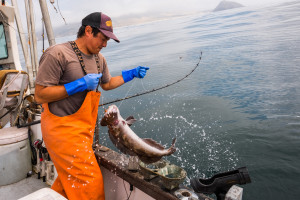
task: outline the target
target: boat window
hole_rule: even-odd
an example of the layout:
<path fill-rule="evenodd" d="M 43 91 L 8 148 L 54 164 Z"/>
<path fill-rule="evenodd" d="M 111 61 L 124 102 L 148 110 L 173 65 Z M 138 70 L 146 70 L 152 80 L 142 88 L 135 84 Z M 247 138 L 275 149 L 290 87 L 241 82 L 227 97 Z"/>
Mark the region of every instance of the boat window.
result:
<path fill-rule="evenodd" d="M 4 59 L 8 57 L 8 53 L 6 39 L 5 37 L 4 26 L 2 22 L 0 22 L 0 59 Z"/>

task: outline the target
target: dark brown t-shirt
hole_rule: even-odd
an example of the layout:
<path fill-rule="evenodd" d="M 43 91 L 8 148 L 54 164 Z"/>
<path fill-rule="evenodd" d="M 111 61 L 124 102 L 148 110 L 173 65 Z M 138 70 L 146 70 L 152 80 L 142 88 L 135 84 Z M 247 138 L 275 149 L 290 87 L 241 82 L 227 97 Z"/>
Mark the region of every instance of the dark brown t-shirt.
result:
<path fill-rule="evenodd" d="M 39 68 L 38 73 L 36 79 L 36 84 L 44 86 L 50 86 L 63 85 L 67 83 L 71 82 L 83 77 L 84 73 L 79 61 L 70 44 L 71 43 L 64 43 L 49 47 L 44 53 L 41 57 L 39 64 Z M 58 116 L 64 116 L 72 114 L 76 112 L 81 106 L 85 98 L 87 91 L 79 92 L 64 99 L 54 102 L 49 103 L 49 108 L 52 113 Z M 81 52 L 86 69 L 87 73 L 98 73 L 98 71 L 94 55 L 87 55 Z M 101 83 L 106 83 L 110 81 L 111 76 L 107 67 L 106 61 L 102 54 L 99 53 L 99 57 L 100 71 L 103 75 L 101 79 Z"/>

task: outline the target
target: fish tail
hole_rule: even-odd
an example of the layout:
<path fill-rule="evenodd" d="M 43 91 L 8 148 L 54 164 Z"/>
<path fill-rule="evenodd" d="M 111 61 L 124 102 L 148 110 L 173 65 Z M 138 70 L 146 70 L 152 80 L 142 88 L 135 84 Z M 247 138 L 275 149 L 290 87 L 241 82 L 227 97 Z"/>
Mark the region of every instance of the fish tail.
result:
<path fill-rule="evenodd" d="M 175 137 L 172 141 L 172 146 L 175 146 L 176 139 Z"/>
<path fill-rule="evenodd" d="M 172 144 L 170 148 L 168 150 L 168 155 L 169 155 L 173 154 L 176 150 L 175 144 L 176 140 L 176 138 L 174 138 L 172 142 Z"/>

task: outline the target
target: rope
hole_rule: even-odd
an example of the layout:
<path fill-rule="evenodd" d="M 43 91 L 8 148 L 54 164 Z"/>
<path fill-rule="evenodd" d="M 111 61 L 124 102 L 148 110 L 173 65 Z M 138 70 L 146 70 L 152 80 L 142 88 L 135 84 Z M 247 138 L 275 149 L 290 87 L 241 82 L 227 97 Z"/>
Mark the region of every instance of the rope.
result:
<path fill-rule="evenodd" d="M 200 52 L 200 55 L 199 60 L 197 64 L 195 66 L 191 71 L 192 72 L 190 72 L 182 78 L 172 83 L 150 90 L 140 93 L 130 96 L 119 99 L 114 100 L 106 103 L 100 104 L 99 107 L 102 106 L 109 104 L 110 104 L 121 101 L 135 97 L 150 93 L 156 91 L 166 88 L 179 82 L 183 80 L 192 74 L 199 65 L 202 57 L 202 52 Z"/>
<path fill-rule="evenodd" d="M 63 20 L 64 20 L 66 26 L 67 24 L 67 23 L 61 12 L 60 8 L 59 7 L 58 0 L 57 1 L 57 5 L 58 9 L 56 9 L 56 7 L 54 5 L 54 0 L 52 1 L 50 0 L 50 2 L 55 10 L 57 14 L 58 12 Z"/>
<path fill-rule="evenodd" d="M 66 26 L 67 24 L 67 23 L 61 12 L 60 8 L 59 7 L 58 0 L 57 1 L 57 5 L 59 13 L 64 21 L 65 23 Z"/>
<path fill-rule="evenodd" d="M 12 108 L 10 108 L 5 114 L 0 117 L 0 120 L 4 117 L 14 109 L 16 109 L 14 107 Z"/>

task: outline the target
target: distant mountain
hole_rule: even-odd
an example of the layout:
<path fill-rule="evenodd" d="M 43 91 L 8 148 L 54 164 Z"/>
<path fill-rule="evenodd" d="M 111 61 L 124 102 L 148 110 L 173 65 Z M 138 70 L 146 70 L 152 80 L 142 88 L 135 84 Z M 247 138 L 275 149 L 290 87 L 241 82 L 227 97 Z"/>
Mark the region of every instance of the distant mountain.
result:
<path fill-rule="evenodd" d="M 213 10 L 213 12 L 225 10 L 230 9 L 241 7 L 245 7 L 243 5 L 235 2 L 229 1 L 224 1 L 226 0 L 222 1 L 221 1 L 217 7 Z"/>
<path fill-rule="evenodd" d="M 81 25 L 81 22 L 76 22 L 78 23 L 70 23 L 66 25 L 58 26 L 60 27 L 54 27 L 53 30 L 56 38 L 57 37 L 61 37 L 73 35 L 77 35 L 77 33 Z"/>

